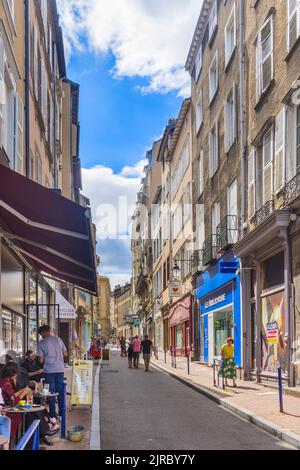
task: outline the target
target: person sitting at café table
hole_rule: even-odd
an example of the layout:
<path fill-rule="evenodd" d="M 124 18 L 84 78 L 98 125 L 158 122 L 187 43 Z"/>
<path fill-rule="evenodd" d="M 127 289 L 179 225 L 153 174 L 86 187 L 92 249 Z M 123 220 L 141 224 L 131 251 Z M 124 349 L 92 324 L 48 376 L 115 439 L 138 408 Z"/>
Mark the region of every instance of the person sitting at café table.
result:
<path fill-rule="evenodd" d="M 1 371 L 0 386 L 3 398 L 4 405 L 9 406 L 16 406 L 19 402 L 21 400 L 31 393 L 31 390 L 28 386 L 16 392 L 16 386 L 18 371 L 18 366 L 12 363 L 8 363 Z M 7 413 L 8 418 L 10 418 L 11 422 L 11 435 L 12 437 L 16 436 L 21 421 L 21 417 L 20 413 Z"/>
<path fill-rule="evenodd" d="M 25 359 L 22 363 L 21 366 L 27 373 L 29 379 L 36 382 L 40 382 L 43 377 L 43 369 L 40 364 L 37 357 L 34 352 L 35 351 L 29 350 L 28 350 L 25 355 Z"/>
<path fill-rule="evenodd" d="M 7 406 L 15 406 L 24 398 L 33 393 L 30 387 L 25 387 L 18 391 L 17 382 L 17 378 L 20 373 L 20 367 L 16 364 L 11 362 L 6 365 L 2 371 L 0 384 L 4 401 Z M 28 428 L 35 420 L 39 420 L 40 424 L 39 428 L 40 432 L 40 437 L 48 443 L 45 436 L 51 436 L 57 433 L 59 429 L 59 425 L 52 425 L 49 421 L 49 417 L 46 411 L 36 411 L 29 413 L 26 417 L 26 427 Z M 12 420 L 12 428 L 11 433 L 12 437 L 16 435 L 21 420 L 20 413 L 7 413 L 7 416 Z"/>

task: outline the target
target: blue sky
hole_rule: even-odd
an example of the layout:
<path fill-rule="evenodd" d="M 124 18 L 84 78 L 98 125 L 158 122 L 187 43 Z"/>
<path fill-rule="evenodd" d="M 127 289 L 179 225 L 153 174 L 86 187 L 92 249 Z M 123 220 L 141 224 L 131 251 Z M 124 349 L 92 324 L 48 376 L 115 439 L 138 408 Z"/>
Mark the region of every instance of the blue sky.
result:
<path fill-rule="evenodd" d="M 80 153 L 83 171 L 83 192 L 90 200 L 98 237 L 97 251 L 101 258 L 100 273 L 110 277 L 112 286 L 130 280 L 131 270 L 130 239 L 120 240 L 118 236 L 112 236 L 111 224 L 106 227 L 103 222 L 105 211 L 110 211 L 110 222 L 115 212 L 117 220 L 124 209 L 119 209 L 119 197 L 127 198 L 126 220 L 130 221 L 143 173 L 145 153 L 162 134 L 169 119 L 177 117 L 183 98 L 190 95 L 190 79 L 184 68 L 194 30 L 201 8 L 202 0 L 129 0 L 57 0 L 64 37 L 68 77 L 80 84 L 80 116 L 81 130 Z"/>
<path fill-rule="evenodd" d="M 146 80 L 135 78 L 113 79 L 111 71 L 116 60 L 111 53 L 107 58 L 87 51 L 87 53 L 73 53 L 68 65 L 68 74 L 70 79 L 80 83 L 80 109 L 81 139 L 80 152 L 83 166 L 87 169 L 97 164 L 109 166 L 117 173 L 126 165 L 132 166 L 139 160 L 144 158 L 146 149 L 150 148 L 153 141 L 159 137 L 168 119 L 177 117 L 182 100 L 175 91 L 164 94 L 150 94 L 144 95 L 136 88 L 144 85 Z"/>

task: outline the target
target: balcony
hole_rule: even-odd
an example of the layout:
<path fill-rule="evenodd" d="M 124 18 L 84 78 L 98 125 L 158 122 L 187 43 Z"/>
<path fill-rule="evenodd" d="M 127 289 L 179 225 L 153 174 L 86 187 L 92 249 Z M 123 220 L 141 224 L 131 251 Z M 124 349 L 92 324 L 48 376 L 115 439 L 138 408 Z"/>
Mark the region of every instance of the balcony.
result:
<path fill-rule="evenodd" d="M 285 206 L 289 206 L 289 205 L 293 204 L 296 199 L 300 198 L 300 170 L 295 177 L 285 185 L 284 192 L 284 202 Z"/>
<path fill-rule="evenodd" d="M 213 234 L 204 242 L 203 247 L 203 265 L 207 265 L 214 261 L 216 259 L 219 246 L 218 237 L 218 235 L 214 234 Z"/>
<path fill-rule="evenodd" d="M 236 216 L 227 215 L 223 220 L 217 227 L 217 231 L 219 250 L 223 250 L 237 242 L 239 238 L 239 217 L 235 215 Z"/>
<path fill-rule="evenodd" d="M 254 216 L 253 215 L 252 221 L 256 229 L 256 227 L 257 227 L 265 221 L 274 211 L 274 202 L 273 200 L 269 200 L 261 209 L 258 210 Z"/>
<path fill-rule="evenodd" d="M 190 272 L 192 273 L 199 272 L 203 270 L 203 250 L 197 250 L 191 255 L 190 264 Z"/>

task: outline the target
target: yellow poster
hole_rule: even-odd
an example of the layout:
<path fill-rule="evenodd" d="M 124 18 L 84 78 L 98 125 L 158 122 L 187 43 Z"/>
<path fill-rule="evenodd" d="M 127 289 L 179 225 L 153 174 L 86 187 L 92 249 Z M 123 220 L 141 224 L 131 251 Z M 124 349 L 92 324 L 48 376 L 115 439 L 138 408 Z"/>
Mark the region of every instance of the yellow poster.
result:
<path fill-rule="evenodd" d="M 93 361 L 87 360 L 75 360 L 73 364 L 72 387 L 71 405 L 92 405 L 93 395 Z"/>

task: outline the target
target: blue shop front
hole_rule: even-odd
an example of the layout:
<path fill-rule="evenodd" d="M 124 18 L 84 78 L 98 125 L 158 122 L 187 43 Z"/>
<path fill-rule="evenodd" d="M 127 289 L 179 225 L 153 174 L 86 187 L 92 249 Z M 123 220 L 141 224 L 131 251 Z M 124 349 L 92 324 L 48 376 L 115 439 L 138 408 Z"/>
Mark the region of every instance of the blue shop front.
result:
<path fill-rule="evenodd" d="M 199 308 L 198 326 L 199 328 L 199 346 L 200 356 L 198 361 L 212 365 L 214 358 L 219 358 L 221 353 L 221 349 L 229 336 L 233 337 L 235 342 L 235 358 L 237 366 L 242 367 L 242 335 L 241 312 L 240 281 L 240 277 L 238 273 L 239 261 L 231 251 L 198 276 L 196 289 Z M 232 268 L 226 270 L 228 266 Z M 236 269 L 232 269 L 235 265 Z"/>

